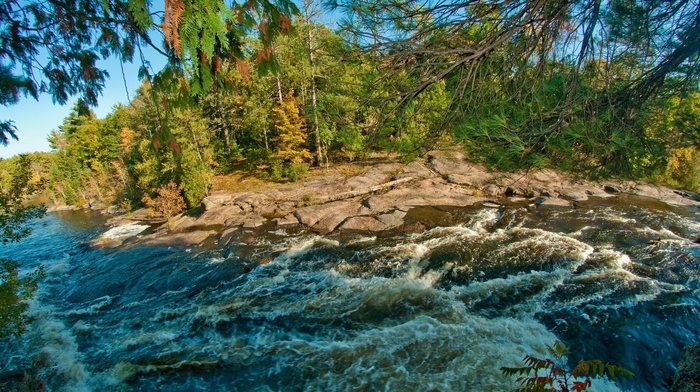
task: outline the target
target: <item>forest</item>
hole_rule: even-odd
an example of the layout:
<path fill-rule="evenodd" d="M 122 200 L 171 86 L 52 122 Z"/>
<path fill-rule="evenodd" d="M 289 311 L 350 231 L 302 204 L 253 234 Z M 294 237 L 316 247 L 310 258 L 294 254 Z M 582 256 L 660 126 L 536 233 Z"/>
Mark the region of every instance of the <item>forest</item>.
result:
<path fill-rule="evenodd" d="M 554 168 L 593 178 L 604 177 L 641 178 L 694 191 L 700 190 L 700 94 L 698 87 L 700 23 L 697 3 L 686 1 L 481 2 L 340 2 L 320 4 L 307 0 L 301 4 L 288 3 L 246 8 L 232 20 L 238 6 L 220 8 L 214 22 L 196 12 L 207 3 L 167 1 L 160 25 L 150 20 L 127 28 L 106 17 L 79 29 L 93 46 L 70 42 L 64 47 L 79 51 L 77 72 L 74 57 L 51 56 L 53 67 L 46 78 L 12 72 L 24 65 L 36 66 L 36 57 L 22 57 L 21 44 L 33 49 L 30 38 L 4 21 L 3 62 L 3 83 L 11 86 L 2 103 L 11 104 L 22 96 L 48 92 L 60 103 L 73 93 L 82 96 L 67 118 L 48 137 L 53 152 L 29 154 L 33 181 L 44 184 L 50 204 L 100 207 L 117 206 L 125 210 L 151 205 L 157 195 L 174 186 L 188 208 L 194 207 L 207 194 L 212 176 L 242 168 L 274 181 L 295 181 L 312 167 L 359 159 L 374 151 L 388 152 L 408 161 L 437 146 L 463 146 L 470 159 L 501 170 Z M 150 23 L 163 35 L 161 49 L 171 60 L 163 71 L 150 72 L 144 59 L 142 84 L 130 102 L 115 106 L 105 118 L 97 118 L 92 111 L 104 75 L 88 59 L 101 55 L 134 56 L 134 44 L 155 44 L 146 32 Z M 56 17 L 60 23 L 75 23 L 81 12 L 90 12 L 86 1 Z M 0 161 L 0 171 L 7 187 L 19 157 Z M 67 70 L 78 73 L 81 83 L 67 84 L 50 78 Z M 3 141 L 16 136 L 11 121 L 3 121 Z M 24 14 L 24 24 L 40 21 L 38 5 L 33 18 Z M 332 27 L 320 22 L 330 15 L 339 18 Z M 16 17 L 11 2 L 5 5 L 5 14 Z M 137 20 L 140 13 L 116 8 L 112 12 L 130 13 Z"/>
<path fill-rule="evenodd" d="M 272 182 L 300 181 L 308 172 L 381 154 L 408 162 L 436 148 L 461 148 L 469 160 L 502 171 L 553 169 L 589 179 L 615 178 L 638 179 L 700 193 L 700 2 L 687 0 L 427 0 L 325 0 L 249 0 L 245 2 L 210 0 L 165 0 L 162 5 L 143 0 L 0 0 L 0 105 L 6 106 L 47 93 L 59 105 L 78 97 L 69 115 L 47 136 L 52 150 L 0 159 L 0 242 L 16 242 L 30 234 L 26 222 L 44 215 L 45 205 L 128 211 L 146 207 L 166 219 L 198 205 L 211 189 L 213 178 L 242 170 Z M 26 274 L 15 261 L 0 258 L 0 339 L 21 335 L 28 323 L 28 303 L 45 271 L 41 268 Z M 108 76 L 97 64 L 107 58 L 139 63 L 141 84 L 135 95 L 100 119 L 93 112 Z M 0 119 L 0 145 L 22 137 L 11 119 Z M 152 69 L 146 52 L 166 57 L 168 63 L 161 71 Z M 507 375 L 542 368 L 533 356 L 527 368 L 504 368 Z"/>

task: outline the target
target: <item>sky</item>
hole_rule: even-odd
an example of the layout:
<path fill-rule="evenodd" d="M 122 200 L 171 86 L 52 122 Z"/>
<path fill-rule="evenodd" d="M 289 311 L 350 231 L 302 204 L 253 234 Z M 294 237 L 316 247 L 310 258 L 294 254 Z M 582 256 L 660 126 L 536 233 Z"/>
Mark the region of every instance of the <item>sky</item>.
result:
<path fill-rule="evenodd" d="M 18 141 L 11 138 L 7 146 L 0 145 L 0 158 L 7 158 L 22 153 L 40 151 L 51 151 L 47 138 L 50 132 L 58 127 L 69 113 L 78 97 L 72 97 L 66 105 L 53 104 L 50 94 L 42 94 L 37 101 L 30 97 L 21 99 L 17 104 L 10 106 L 0 106 L 0 120 L 12 120 L 17 128 Z M 110 58 L 101 62 L 100 66 L 107 70 L 110 76 L 98 101 L 99 106 L 93 109 L 98 118 L 103 118 L 110 112 L 113 106 L 119 103 L 127 104 L 129 99 L 135 97 L 135 90 L 141 85 L 137 74 L 140 63 L 123 63 L 124 78 L 119 60 L 115 58 Z M 159 71 L 165 64 L 165 58 L 154 52 L 145 54 L 155 72 Z"/>

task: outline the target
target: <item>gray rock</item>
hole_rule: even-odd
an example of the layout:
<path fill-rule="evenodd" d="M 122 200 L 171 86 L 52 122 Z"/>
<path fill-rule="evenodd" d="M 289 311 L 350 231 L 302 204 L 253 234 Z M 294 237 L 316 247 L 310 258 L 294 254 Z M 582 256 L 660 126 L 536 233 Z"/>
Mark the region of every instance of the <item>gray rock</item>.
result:
<path fill-rule="evenodd" d="M 289 213 L 283 217 L 274 219 L 275 224 L 278 226 L 286 226 L 295 225 L 300 223 L 299 219 L 293 214 L 295 213 Z"/>
<path fill-rule="evenodd" d="M 452 174 L 465 174 L 474 170 L 474 167 L 469 163 L 464 160 L 464 155 L 460 153 L 452 154 L 450 155 L 437 152 L 432 152 L 428 154 L 429 160 L 429 165 L 431 169 L 442 176 L 446 176 Z"/>
<path fill-rule="evenodd" d="M 201 202 L 205 209 L 205 211 L 211 210 L 228 202 L 232 199 L 232 194 L 220 194 L 218 195 L 213 195 L 205 197 Z"/>
<path fill-rule="evenodd" d="M 586 193 L 590 196 L 601 198 L 605 198 L 614 197 L 614 195 L 612 195 L 607 192 L 602 188 L 592 187 L 586 189 Z"/>
<path fill-rule="evenodd" d="M 390 213 L 378 215 L 376 219 L 385 225 L 385 229 L 392 229 L 401 226 L 404 221 L 404 217 L 408 214 L 405 212 L 400 210 L 396 210 Z"/>
<path fill-rule="evenodd" d="M 659 187 L 654 186 L 646 184 L 637 184 L 631 191 L 632 194 L 639 196 L 655 198 L 660 198 L 661 194 L 661 191 Z"/>
<path fill-rule="evenodd" d="M 343 184 L 350 190 L 355 190 L 378 185 L 392 180 L 394 176 L 398 173 L 402 166 L 399 164 L 383 164 L 371 168 L 359 175 L 348 178 Z"/>
<path fill-rule="evenodd" d="M 368 231 L 377 232 L 386 229 L 386 225 L 374 217 L 372 216 L 358 216 L 349 218 L 342 223 L 338 230 L 347 230 Z"/>
<path fill-rule="evenodd" d="M 299 222 L 307 226 L 320 233 L 327 233 L 331 232 L 347 218 L 360 215 L 369 215 L 370 211 L 367 208 L 356 201 L 348 200 L 344 200 L 318 205 L 310 206 L 298 209 L 294 213 Z"/>
<path fill-rule="evenodd" d="M 263 225 L 267 220 L 263 217 L 259 215 L 250 215 L 252 216 L 248 216 L 242 225 L 243 228 L 250 229 L 259 227 Z"/>
<path fill-rule="evenodd" d="M 582 186 L 577 186 L 575 187 L 563 189 L 560 191 L 560 195 L 564 198 L 574 201 L 583 201 L 588 200 L 587 188 Z"/>
<path fill-rule="evenodd" d="M 535 205 L 540 206 L 560 206 L 569 207 L 573 204 L 570 201 L 555 197 L 546 197 L 540 196 L 535 199 Z"/>
<path fill-rule="evenodd" d="M 536 171 L 531 174 L 531 180 L 543 184 L 548 184 L 551 186 L 561 186 L 564 182 L 560 174 L 552 170 L 546 169 Z"/>
<path fill-rule="evenodd" d="M 195 231 L 184 233 L 176 233 L 165 236 L 147 238 L 144 242 L 149 245 L 156 246 L 190 246 L 199 245 L 205 241 L 208 238 L 216 234 L 216 231 L 211 230 L 209 231 Z"/>
<path fill-rule="evenodd" d="M 502 193 L 501 188 L 494 184 L 490 184 L 481 188 L 481 192 L 486 196 L 492 197 L 497 196 L 498 196 Z"/>
<path fill-rule="evenodd" d="M 398 175 L 394 176 L 394 179 L 411 178 L 428 178 L 435 177 L 438 175 L 423 165 L 417 162 L 412 162 L 407 164 Z"/>
<path fill-rule="evenodd" d="M 104 215 L 115 215 L 126 212 L 119 207 L 114 205 L 112 205 L 103 210 L 102 213 Z"/>
<path fill-rule="evenodd" d="M 221 216 L 226 219 L 224 221 L 224 226 L 233 228 L 234 227 L 238 227 L 242 226 L 247 220 L 249 216 L 242 214 L 241 215 L 237 215 L 231 216 L 223 215 Z"/>

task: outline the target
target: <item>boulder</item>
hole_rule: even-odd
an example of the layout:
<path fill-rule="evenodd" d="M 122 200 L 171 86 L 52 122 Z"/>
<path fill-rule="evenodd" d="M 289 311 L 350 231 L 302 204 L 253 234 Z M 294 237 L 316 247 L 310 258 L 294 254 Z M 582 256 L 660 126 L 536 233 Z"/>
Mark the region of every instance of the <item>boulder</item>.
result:
<path fill-rule="evenodd" d="M 498 196 L 502 194 L 501 188 L 494 184 L 490 184 L 481 188 L 481 193 L 486 196 L 491 197 Z"/>
<path fill-rule="evenodd" d="M 263 225 L 263 224 L 268 220 L 263 217 L 259 215 L 255 214 L 247 217 L 246 218 L 242 225 L 243 228 L 252 229 L 252 228 L 256 228 Z"/>
<path fill-rule="evenodd" d="M 569 207 L 573 204 L 570 201 L 555 197 L 548 197 L 540 196 L 535 199 L 535 205 L 539 207 L 540 206 L 558 206 Z"/>
<path fill-rule="evenodd" d="M 560 195 L 564 198 L 573 201 L 584 201 L 589 199 L 587 192 L 588 188 L 583 186 L 573 186 L 575 187 L 565 188 L 560 191 Z"/>
<path fill-rule="evenodd" d="M 549 186 L 559 187 L 563 186 L 565 181 L 562 178 L 560 174 L 552 170 L 546 169 L 541 170 L 534 171 L 530 176 L 530 181 L 535 182 L 541 184 L 545 184 Z"/>
<path fill-rule="evenodd" d="M 278 226 L 286 226 L 295 225 L 300 223 L 298 218 L 293 214 L 295 213 L 289 213 L 283 217 L 274 219 L 275 224 Z"/>
<path fill-rule="evenodd" d="M 205 197 L 201 202 L 205 209 L 205 211 L 211 210 L 219 206 L 221 206 L 228 202 L 232 199 L 232 194 L 216 194 L 218 195 L 213 195 Z"/>
<path fill-rule="evenodd" d="M 631 191 L 632 194 L 639 196 L 655 198 L 660 198 L 661 194 L 660 188 L 652 185 L 646 184 L 637 184 Z"/>
<path fill-rule="evenodd" d="M 385 229 L 385 224 L 381 222 L 372 216 L 358 216 L 349 218 L 342 223 L 338 229 L 339 230 L 345 230 L 368 231 L 377 232 Z"/>
<path fill-rule="evenodd" d="M 406 212 L 400 210 L 396 210 L 390 213 L 382 214 L 375 216 L 357 216 L 346 219 L 338 228 L 338 230 L 347 230 L 370 231 L 375 232 L 392 229 L 400 226 L 404 223 L 403 219 L 406 215 Z"/>
<path fill-rule="evenodd" d="M 400 206 L 426 206 L 430 205 L 437 206 L 464 206 L 473 204 L 486 199 L 474 196 L 475 190 L 447 183 L 444 179 L 433 178 L 415 182 L 411 187 L 399 187 L 386 192 L 386 193 L 367 198 L 362 202 L 375 214 L 396 209 Z"/>
<path fill-rule="evenodd" d="M 179 232 L 188 231 L 198 227 L 217 226 L 232 226 L 237 224 L 231 224 L 231 218 L 242 219 L 243 210 L 238 205 L 227 205 L 211 208 L 198 217 L 183 216 L 176 221 L 171 227 L 171 231 Z"/>
<path fill-rule="evenodd" d="M 148 238 L 144 241 L 147 245 L 158 246 L 190 246 L 199 245 L 205 241 L 208 238 L 216 234 L 217 232 L 213 230 L 203 231 L 195 231 L 184 233 L 176 233 L 165 236 L 152 237 Z"/>
<path fill-rule="evenodd" d="M 120 214 L 126 212 L 118 206 L 112 205 L 108 207 L 101 212 L 104 215 L 115 215 Z"/>
<path fill-rule="evenodd" d="M 460 153 L 448 154 L 443 154 L 439 152 L 428 152 L 429 167 L 434 171 L 442 176 L 446 176 L 452 174 L 464 174 L 469 172 L 474 169 L 471 164 L 465 161 L 464 155 Z"/>
<path fill-rule="evenodd" d="M 343 184 L 349 190 L 355 190 L 375 186 L 392 180 L 392 179 L 399 171 L 403 167 L 399 164 L 383 164 L 372 167 L 366 171 L 359 175 L 348 178 Z"/>
<path fill-rule="evenodd" d="M 369 215 L 370 213 L 367 208 L 356 201 L 348 200 L 344 200 L 318 205 L 310 206 L 298 209 L 293 213 L 299 222 L 313 229 L 313 230 L 323 234 L 331 232 L 347 218 L 360 215 Z"/>
<path fill-rule="evenodd" d="M 386 226 L 384 229 L 392 229 L 398 227 L 402 225 L 404 221 L 404 217 L 406 216 L 407 212 L 398 209 L 393 212 L 379 215 L 375 218 Z"/>
<path fill-rule="evenodd" d="M 614 195 L 612 195 L 604 190 L 604 188 L 592 187 L 590 187 L 586 189 L 586 193 L 590 196 L 601 198 L 605 198 L 614 197 Z"/>

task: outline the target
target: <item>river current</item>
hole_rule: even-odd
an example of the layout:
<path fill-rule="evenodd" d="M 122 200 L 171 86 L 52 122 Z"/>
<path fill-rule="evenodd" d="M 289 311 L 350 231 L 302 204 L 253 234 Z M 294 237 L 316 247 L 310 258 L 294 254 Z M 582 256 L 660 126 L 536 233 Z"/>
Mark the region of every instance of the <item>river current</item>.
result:
<path fill-rule="evenodd" d="M 599 359 L 634 371 L 636 378 L 622 382 L 594 379 L 594 391 L 667 391 L 683 347 L 700 339 L 700 209 L 672 207 L 642 198 L 620 197 L 578 203 L 575 208 L 512 205 L 500 207 L 418 208 L 409 212 L 406 225 L 412 228 L 375 235 L 346 233 L 323 236 L 299 229 L 282 230 L 264 226 L 252 232 L 241 231 L 228 245 L 186 248 L 134 245 L 115 250 L 95 249 L 85 245 L 105 230 L 102 216 L 81 212 L 53 213 L 33 224 L 33 234 L 18 244 L 0 246 L 0 256 L 18 259 L 27 271 L 42 264 L 47 272 L 29 309 L 34 319 L 25 335 L 0 348 L 0 372 L 37 366 L 50 391 L 507 391 L 516 388 L 514 380 L 501 374 L 501 366 L 523 366 L 524 355 L 547 356 L 547 346 L 560 339 L 571 349 L 570 364 L 582 359 Z M 421 216 L 430 216 L 432 224 L 421 226 Z"/>

